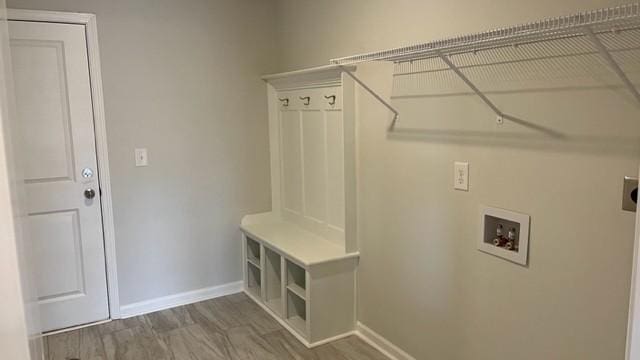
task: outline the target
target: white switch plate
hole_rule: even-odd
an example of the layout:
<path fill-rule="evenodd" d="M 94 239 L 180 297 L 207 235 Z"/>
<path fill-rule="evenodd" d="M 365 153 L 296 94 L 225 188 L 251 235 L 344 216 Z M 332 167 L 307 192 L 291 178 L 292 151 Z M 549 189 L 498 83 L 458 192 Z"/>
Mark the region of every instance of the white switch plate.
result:
<path fill-rule="evenodd" d="M 148 162 L 147 149 L 145 148 L 138 148 L 136 149 L 135 150 L 135 161 L 136 167 L 147 166 L 148 166 Z"/>
<path fill-rule="evenodd" d="M 454 162 L 454 189 L 466 191 L 470 190 L 469 189 L 469 164 L 466 162 Z"/>

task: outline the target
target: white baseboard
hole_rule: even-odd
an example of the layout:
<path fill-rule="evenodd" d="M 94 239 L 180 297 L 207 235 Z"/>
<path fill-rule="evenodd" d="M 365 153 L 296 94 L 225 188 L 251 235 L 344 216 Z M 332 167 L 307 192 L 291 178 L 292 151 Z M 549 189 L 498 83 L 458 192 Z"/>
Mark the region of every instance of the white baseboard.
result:
<path fill-rule="evenodd" d="M 170 308 L 207 300 L 240 292 L 243 290 L 243 281 L 230 283 L 221 285 L 167 296 L 120 306 L 120 317 L 124 319 Z"/>
<path fill-rule="evenodd" d="M 416 359 L 401 349 L 379 334 L 375 332 L 363 324 L 358 322 L 356 326 L 356 335 L 364 341 L 381 352 L 392 360 L 416 360 Z"/>

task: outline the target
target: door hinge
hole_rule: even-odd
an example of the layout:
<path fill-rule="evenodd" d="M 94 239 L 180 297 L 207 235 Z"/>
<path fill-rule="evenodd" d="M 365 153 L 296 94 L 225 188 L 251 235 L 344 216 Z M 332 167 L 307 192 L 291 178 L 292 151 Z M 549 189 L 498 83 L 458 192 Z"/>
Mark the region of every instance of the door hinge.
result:
<path fill-rule="evenodd" d="M 102 189 L 100 188 L 98 188 L 98 191 L 99 197 L 102 197 Z"/>

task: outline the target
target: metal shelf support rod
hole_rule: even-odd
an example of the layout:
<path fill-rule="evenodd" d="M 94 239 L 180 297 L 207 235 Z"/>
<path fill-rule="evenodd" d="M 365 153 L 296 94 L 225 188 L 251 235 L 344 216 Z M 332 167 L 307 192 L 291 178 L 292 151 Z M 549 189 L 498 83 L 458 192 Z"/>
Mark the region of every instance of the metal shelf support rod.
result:
<path fill-rule="evenodd" d="M 603 59 L 607 62 L 610 67 L 622 81 L 632 94 L 639 103 L 640 101 L 640 94 L 636 88 L 623 71 L 607 49 L 598 38 L 594 33 L 591 28 L 587 26 L 588 27 L 584 27 L 584 31 L 598 51 Z"/>
<path fill-rule="evenodd" d="M 475 86 L 468 77 L 466 77 L 456 65 L 452 63 L 450 59 L 445 55 L 438 51 L 438 57 L 449 66 L 451 70 L 455 72 L 462 81 L 466 83 L 468 87 L 472 89 L 477 96 L 479 96 L 482 101 L 495 112 L 496 115 L 500 117 L 504 117 L 504 113 L 488 98 L 484 94 L 480 89 Z"/>
<path fill-rule="evenodd" d="M 339 65 L 342 70 L 356 82 L 361 86 L 368 92 L 377 100 L 394 114 L 392 121 L 391 127 L 394 126 L 399 116 L 399 112 L 391 105 L 373 90 L 357 77 L 349 70 L 343 65 Z"/>

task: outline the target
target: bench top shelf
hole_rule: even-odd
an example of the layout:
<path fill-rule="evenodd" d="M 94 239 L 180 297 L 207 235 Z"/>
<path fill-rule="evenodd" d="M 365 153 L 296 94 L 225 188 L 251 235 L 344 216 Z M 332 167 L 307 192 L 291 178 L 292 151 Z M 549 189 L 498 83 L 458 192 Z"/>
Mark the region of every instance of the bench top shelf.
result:
<path fill-rule="evenodd" d="M 293 223 L 279 219 L 269 213 L 265 214 L 249 215 L 243 219 L 241 226 L 241 230 L 247 235 L 255 240 L 261 241 L 274 250 L 280 252 L 306 267 L 314 265 L 346 259 L 359 257 L 359 252 L 346 253 L 344 249 L 338 245 Z"/>

